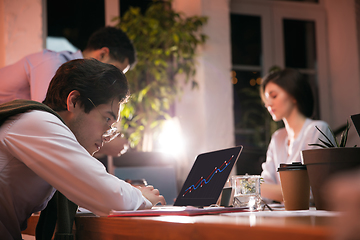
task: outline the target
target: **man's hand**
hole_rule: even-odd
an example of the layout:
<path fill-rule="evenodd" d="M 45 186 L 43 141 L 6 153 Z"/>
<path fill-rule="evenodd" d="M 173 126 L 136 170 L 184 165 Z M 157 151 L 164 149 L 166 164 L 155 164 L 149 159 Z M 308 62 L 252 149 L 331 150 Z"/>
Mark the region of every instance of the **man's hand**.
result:
<path fill-rule="evenodd" d="M 125 153 L 129 147 L 129 143 L 128 140 L 123 137 L 119 136 L 109 142 L 105 143 L 104 144 L 101 148 L 95 155 L 95 157 L 99 157 L 104 155 L 115 156 L 113 157 L 119 156 Z"/>
<path fill-rule="evenodd" d="M 165 198 L 161 195 L 159 194 L 159 190 L 154 188 L 153 186 L 147 185 L 149 186 L 141 187 L 137 187 L 142 193 L 143 196 L 150 201 L 153 205 L 153 206 L 160 202 L 163 205 L 167 204 L 166 203 Z"/>

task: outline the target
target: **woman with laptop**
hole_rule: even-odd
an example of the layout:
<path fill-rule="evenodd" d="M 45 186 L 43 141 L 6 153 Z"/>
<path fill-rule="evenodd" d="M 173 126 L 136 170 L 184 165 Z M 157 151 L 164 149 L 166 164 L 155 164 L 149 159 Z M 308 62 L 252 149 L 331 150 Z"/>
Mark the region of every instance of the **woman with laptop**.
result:
<path fill-rule="evenodd" d="M 280 183 L 280 179 L 277 170 L 281 163 L 291 164 L 293 162 L 302 162 L 300 151 L 313 148 L 307 144 L 318 143 L 318 138 L 323 138 L 322 134 L 314 127 L 316 126 L 328 136 L 332 141 L 333 138 L 327 123 L 323 121 L 315 120 L 311 119 L 314 108 L 314 99 L 311 87 L 309 83 L 297 70 L 288 68 L 283 70 L 271 73 L 264 77 L 260 89 L 260 94 L 265 105 L 272 117 L 273 121 L 283 121 L 285 127 L 277 130 L 273 134 L 267 151 L 266 160 L 262 166 L 263 170 L 261 175 L 265 181 L 261 187 L 261 197 L 281 202 L 283 201 Z"/>

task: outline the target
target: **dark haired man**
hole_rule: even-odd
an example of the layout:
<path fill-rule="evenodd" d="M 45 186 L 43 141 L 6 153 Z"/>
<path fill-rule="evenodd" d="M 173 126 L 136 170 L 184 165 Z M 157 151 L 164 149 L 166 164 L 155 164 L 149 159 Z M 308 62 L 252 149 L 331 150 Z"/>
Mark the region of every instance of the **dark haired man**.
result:
<path fill-rule="evenodd" d="M 102 63 L 94 59 L 76 59 L 63 64 L 57 71 L 49 86 L 44 104 L 33 101 L 23 100 L 16 100 L 0 105 L 0 240 L 21 239 L 21 232 L 26 226 L 27 220 L 32 213 L 44 209 L 56 189 L 74 203 L 87 209 L 100 216 L 107 216 L 111 210 L 132 210 L 151 207 L 158 202 L 165 204 L 163 196 L 159 195 L 159 191 L 150 186 L 137 189 L 112 175 L 107 173 L 103 165 L 96 159 L 91 156 L 94 152 L 98 151 L 104 142 L 109 141 L 118 134 L 119 109 L 122 102 L 127 100 L 129 89 L 125 75 L 115 66 Z"/>
<path fill-rule="evenodd" d="M 88 41 L 86 48 L 81 52 L 80 50 L 74 53 L 65 51 L 61 52 L 55 52 L 48 50 L 44 50 L 38 53 L 30 54 L 19 61 L 13 64 L 0 69 L 0 103 L 2 103 L 16 99 L 27 99 L 41 102 L 44 100 L 49 84 L 57 69 L 64 63 L 71 60 L 85 58 L 94 58 L 102 62 L 111 64 L 115 66 L 125 73 L 130 68 L 135 64 L 135 50 L 133 45 L 125 33 L 119 29 L 112 27 L 103 27 L 92 34 Z"/>

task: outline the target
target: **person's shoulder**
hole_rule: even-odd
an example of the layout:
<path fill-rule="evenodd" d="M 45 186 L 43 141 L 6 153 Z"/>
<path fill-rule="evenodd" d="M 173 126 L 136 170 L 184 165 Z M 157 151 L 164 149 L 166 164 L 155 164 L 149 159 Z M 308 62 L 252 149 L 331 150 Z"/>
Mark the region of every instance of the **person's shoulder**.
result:
<path fill-rule="evenodd" d="M 5 132 L 21 133 L 23 135 L 31 135 L 36 136 L 44 134 L 42 133 L 47 133 L 56 134 L 61 132 L 66 135 L 69 130 L 67 126 L 55 115 L 49 112 L 38 110 L 32 110 L 27 112 L 15 115 L 9 118 L 3 125 L 2 130 Z"/>
<path fill-rule="evenodd" d="M 329 126 L 325 121 L 319 120 L 315 120 L 307 119 L 307 122 L 304 131 L 304 135 L 309 136 L 315 136 L 321 133 L 318 131 L 320 130 L 323 132 L 329 132 L 330 127 Z"/>
<path fill-rule="evenodd" d="M 286 129 L 283 127 L 278 129 L 272 134 L 275 135 L 286 133 Z"/>
<path fill-rule="evenodd" d="M 324 128 L 328 128 L 329 127 L 328 123 L 322 120 L 314 120 L 308 119 L 309 123 L 308 122 L 307 128 L 314 128 L 315 126 L 322 129 Z"/>
<path fill-rule="evenodd" d="M 46 62 L 56 62 L 61 61 L 59 62 L 64 63 L 66 62 L 74 59 L 83 58 L 82 54 L 80 50 L 76 52 L 64 51 L 57 52 L 52 50 L 46 49 L 36 53 L 31 54 L 25 57 L 25 59 L 29 62 L 31 62 L 36 65 L 36 63 L 40 64 Z"/>
<path fill-rule="evenodd" d="M 280 128 L 276 130 L 272 135 L 272 139 L 283 138 L 287 136 L 287 133 L 285 128 Z"/>
<path fill-rule="evenodd" d="M 62 121 L 55 115 L 49 112 L 40 110 L 33 110 L 22 114 L 19 118 L 19 121 L 30 122 L 28 123 L 37 124 L 58 123 L 62 123 Z"/>
<path fill-rule="evenodd" d="M 52 60 L 55 59 L 59 58 L 59 56 L 58 52 L 55 52 L 50 50 L 44 49 L 45 50 L 28 55 L 24 58 L 25 61 L 31 64 L 32 67 L 35 67 L 40 64 L 44 62 L 54 61 Z"/>

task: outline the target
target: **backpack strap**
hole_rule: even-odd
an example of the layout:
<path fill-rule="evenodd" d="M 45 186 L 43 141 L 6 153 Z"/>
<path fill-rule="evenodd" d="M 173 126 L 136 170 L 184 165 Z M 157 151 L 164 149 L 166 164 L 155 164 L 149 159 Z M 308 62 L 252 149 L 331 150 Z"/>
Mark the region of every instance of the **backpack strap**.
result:
<path fill-rule="evenodd" d="M 56 116 L 65 124 L 65 123 L 58 113 L 57 113 L 49 107 L 46 105 L 39 102 L 28 100 L 19 99 L 4 103 L 0 105 L 0 126 L 10 117 L 18 114 L 27 112 L 33 110 L 40 110 L 45 111 L 51 113 Z"/>
<path fill-rule="evenodd" d="M 63 194 L 58 191 L 57 190 L 53 197 L 49 202 L 46 208 L 41 212 L 38 223 L 36 227 L 36 240 L 51 240 L 53 236 L 55 227 L 57 222 L 57 229 L 55 233 L 54 240 L 73 240 L 74 238 L 72 231 L 74 219 L 77 211 L 78 206 L 74 203 L 67 199 Z"/>
<path fill-rule="evenodd" d="M 36 229 L 36 240 L 51 240 L 53 235 L 56 224 L 57 222 L 57 229 L 54 240 L 73 240 L 74 238 L 72 231 L 73 223 L 78 206 L 69 200 L 62 194 L 58 190 L 48 203 L 47 207 L 41 212 Z M 0 127 L 9 117 L 32 110 L 39 110 L 48 112 L 53 114 L 56 116 L 65 124 L 65 123 L 59 114 L 44 104 L 35 101 L 18 99 L 0 105 Z"/>

